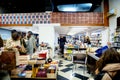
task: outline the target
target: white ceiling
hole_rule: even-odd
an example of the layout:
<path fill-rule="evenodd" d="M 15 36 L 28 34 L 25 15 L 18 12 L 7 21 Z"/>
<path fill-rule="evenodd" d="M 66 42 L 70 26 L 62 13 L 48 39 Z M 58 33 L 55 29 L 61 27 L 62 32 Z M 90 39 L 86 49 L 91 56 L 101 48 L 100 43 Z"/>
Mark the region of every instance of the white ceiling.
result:
<path fill-rule="evenodd" d="M 69 27 L 62 27 L 58 26 L 56 27 L 55 28 L 55 32 L 57 32 L 59 34 L 66 34 L 72 29 Z"/>
<path fill-rule="evenodd" d="M 6 29 L 13 30 L 14 29 L 18 31 L 25 32 L 32 31 L 33 33 L 37 33 L 39 29 L 38 28 L 37 26 L 32 27 L 30 26 L 26 26 L 28 27 L 24 26 L 20 27 L 22 26 L 19 26 L 15 27 L 2 27 Z"/>
<path fill-rule="evenodd" d="M 93 26 L 95 27 L 86 26 L 82 27 L 84 26 L 72 26 L 74 27 L 65 26 L 59 27 L 61 26 L 55 26 L 57 27 L 53 27 L 55 28 L 55 32 L 57 32 L 59 34 L 70 35 L 74 35 L 78 33 L 92 32 L 99 31 L 103 30 L 105 28 L 100 26 L 97 27 Z M 39 26 L 35 26 L 31 27 L 32 26 L 26 27 L 20 27 L 16 26 L 18 27 L 3 27 L 10 30 L 14 29 L 18 31 L 29 32 L 27 31 L 32 31 L 33 33 L 37 33 L 39 29 Z"/>
<path fill-rule="evenodd" d="M 92 27 L 88 26 L 71 26 L 73 27 L 65 26 L 59 27 L 61 26 L 57 27 L 55 27 L 55 31 L 59 33 L 60 34 L 74 35 L 78 33 L 83 33 L 90 32 L 94 32 L 98 31 L 96 32 L 103 30 L 105 28 L 101 26 L 99 26 L 95 27 L 97 26 Z"/>

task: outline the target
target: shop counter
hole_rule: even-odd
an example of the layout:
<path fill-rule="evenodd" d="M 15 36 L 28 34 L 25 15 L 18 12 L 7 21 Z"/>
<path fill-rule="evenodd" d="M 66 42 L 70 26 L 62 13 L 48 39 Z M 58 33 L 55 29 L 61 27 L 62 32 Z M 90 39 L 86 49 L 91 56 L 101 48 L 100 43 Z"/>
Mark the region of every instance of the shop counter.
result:
<path fill-rule="evenodd" d="M 19 71 L 22 69 L 16 69 L 11 71 L 11 79 L 14 80 L 34 80 L 38 79 L 43 80 L 43 79 L 48 80 L 56 80 L 57 78 L 57 68 L 55 69 L 48 69 L 50 68 L 46 69 L 41 70 L 41 69 L 37 67 L 38 68 L 32 67 L 32 70 L 27 70 L 23 69 L 23 71 Z M 55 70 L 54 71 L 54 72 L 51 71 Z M 45 73 L 43 72 L 46 71 Z M 51 74 L 51 72 L 52 72 L 52 73 Z"/>
<path fill-rule="evenodd" d="M 13 76 L 12 75 L 11 80 L 58 80 L 55 78 L 22 78 Z"/>
<path fill-rule="evenodd" d="M 79 51 L 83 50 L 87 50 L 87 48 L 73 48 L 75 47 L 71 48 L 68 47 L 67 50 L 79 50 Z"/>
<path fill-rule="evenodd" d="M 98 59 L 99 61 L 99 57 L 95 56 L 95 53 L 88 53 L 88 57 L 89 56 L 97 61 Z"/>
<path fill-rule="evenodd" d="M 86 48 L 79 48 L 71 47 L 67 47 L 64 52 L 64 58 L 67 60 L 72 60 L 72 55 L 73 53 L 77 53 L 82 52 L 82 54 L 84 50 L 85 51 L 88 49 Z"/>
<path fill-rule="evenodd" d="M 46 79 L 44 80 L 56 80 L 57 78 L 58 63 L 57 61 L 53 61 L 50 63 L 45 64 L 45 60 L 36 60 L 38 61 L 34 60 L 30 60 L 27 65 L 22 64 L 16 68 L 11 71 L 11 80 L 36 80 L 37 79 L 42 80 Z"/>
<path fill-rule="evenodd" d="M 57 80 L 57 72 L 54 74 L 46 74 L 49 76 L 45 77 L 23 77 L 15 76 L 11 76 L 11 80 Z"/>
<path fill-rule="evenodd" d="M 87 66 L 88 72 L 94 75 L 95 74 L 96 66 L 96 61 L 99 60 L 99 57 L 95 56 L 95 54 L 93 53 L 88 53 L 87 64 Z"/>

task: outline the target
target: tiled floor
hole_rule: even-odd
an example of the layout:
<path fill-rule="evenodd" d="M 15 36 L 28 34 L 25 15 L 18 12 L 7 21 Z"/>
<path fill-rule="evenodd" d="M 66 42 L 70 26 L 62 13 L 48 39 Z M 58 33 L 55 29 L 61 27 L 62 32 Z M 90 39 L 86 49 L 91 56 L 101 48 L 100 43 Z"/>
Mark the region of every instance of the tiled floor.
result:
<path fill-rule="evenodd" d="M 71 70 L 73 69 L 73 66 L 72 61 L 64 60 L 64 58 L 61 58 L 57 56 L 57 57 L 54 58 L 57 60 L 59 60 L 60 64 L 59 65 L 58 78 L 57 80 L 88 80 L 90 77 L 91 79 L 89 80 L 93 80 L 91 77 L 92 77 L 89 73 L 88 75 L 86 68 L 84 69 L 83 65 L 79 64 L 77 64 L 77 68 L 75 70 Z"/>

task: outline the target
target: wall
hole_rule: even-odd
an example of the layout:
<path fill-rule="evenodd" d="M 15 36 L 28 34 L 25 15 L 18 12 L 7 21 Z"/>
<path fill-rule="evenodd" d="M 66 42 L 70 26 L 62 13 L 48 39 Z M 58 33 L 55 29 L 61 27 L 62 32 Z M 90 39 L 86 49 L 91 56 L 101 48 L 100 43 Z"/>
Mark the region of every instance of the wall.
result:
<path fill-rule="evenodd" d="M 103 14 L 99 12 L 92 12 L 86 13 L 88 12 L 84 13 L 62 13 L 54 12 L 53 14 L 52 12 L 51 22 L 54 23 L 69 24 L 80 24 L 78 25 L 87 24 L 85 25 L 90 24 L 95 24 L 93 25 L 99 24 L 103 24 Z"/>
<path fill-rule="evenodd" d="M 44 13 L 16 13 L 4 14 L 0 14 L 0 26 L 4 25 L 8 25 L 7 26 L 12 24 L 16 25 L 14 24 L 18 24 L 15 26 L 22 24 L 45 24 L 56 23 L 60 23 L 66 25 L 66 24 L 69 25 L 67 24 L 72 25 L 70 24 L 75 25 L 76 25 L 76 24 L 80 26 L 80 25 L 84 26 L 82 25 L 88 25 L 86 26 L 92 25 L 96 26 L 101 25 L 103 25 L 103 13 L 101 12 L 94 12 L 78 13 L 64 13 L 60 12 L 62 13 L 58 12 L 44 12 L 46 13 L 42 12 Z"/>
<path fill-rule="evenodd" d="M 14 13 L 4 14 L 0 14 L 1 20 L 2 18 L 1 23 L 4 24 L 46 24 L 50 23 L 50 21 L 51 13 L 46 13 L 42 12 L 44 13 Z"/>
<path fill-rule="evenodd" d="M 55 36 L 54 32 L 55 34 L 54 25 L 50 24 L 37 24 L 39 25 L 36 24 L 32 26 L 39 26 L 39 33 L 38 31 L 39 37 L 39 43 L 43 42 L 47 42 L 50 46 L 51 48 L 52 46 L 52 52 L 51 57 L 54 57 L 54 49 L 55 45 L 54 44 L 55 40 Z"/>
<path fill-rule="evenodd" d="M 102 7 L 101 6 L 97 8 L 93 11 L 96 12 L 102 12 Z"/>
<path fill-rule="evenodd" d="M 55 46 L 58 46 L 58 39 L 59 35 L 55 30 L 55 43 L 54 41 Z"/>
<path fill-rule="evenodd" d="M 102 42 L 101 46 L 103 46 L 107 45 L 108 39 L 109 41 L 109 35 L 108 37 L 109 33 L 109 28 L 105 28 L 107 29 L 102 30 L 101 35 L 102 33 L 102 39 L 101 44 Z"/>
<path fill-rule="evenodd" d="M 11 38 L 11 31 L 9 30 L 4 29 L 0 28 L 0 34 L 3 40 L 7 40 L 7 39 Z"/>
<path fill-rule="evenodd" d="M 113 35 L 116 29 L 117 25 L 117 17 L 119 17 L 120 15 L 120 5 L 119 7 L 120 3 L 120 0 L 109 0 L 109 10 L 113 9 L 117 9 L 117 14 L 118 15 L 109 17 L 109 30 L 110 34 L 109 32 L 110 37 L 109 39 L 111 43 L 112 41 L 113 43 L 112 37 L 113 39 Z"/>

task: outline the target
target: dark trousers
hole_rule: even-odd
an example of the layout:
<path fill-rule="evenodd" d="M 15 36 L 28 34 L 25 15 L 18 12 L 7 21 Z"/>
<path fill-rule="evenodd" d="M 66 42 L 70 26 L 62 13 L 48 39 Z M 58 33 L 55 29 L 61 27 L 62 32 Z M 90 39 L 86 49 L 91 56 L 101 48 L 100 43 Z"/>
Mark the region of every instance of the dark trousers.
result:
<path fill-rule="evenodd" d="M 60 50 L 61 54 L 64 54 L 64 45 L 62 45 L 61 47 L 60 45 Z"/>

